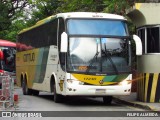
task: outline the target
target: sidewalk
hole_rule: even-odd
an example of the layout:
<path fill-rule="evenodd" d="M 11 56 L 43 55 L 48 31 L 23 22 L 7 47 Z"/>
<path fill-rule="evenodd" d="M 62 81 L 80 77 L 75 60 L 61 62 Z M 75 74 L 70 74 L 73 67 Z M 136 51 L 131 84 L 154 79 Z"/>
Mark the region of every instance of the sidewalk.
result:
<path fill-rule="evenodd" d="M 137 93 L 136 92 L 132 92 L 131 95 L 127 96 L 114 96 L 114 99 L 113 100 L 118 103 L 125 104 L 129 106 L 131 106 L 147 110 L 155 111 L 159 111 L 160 113 L 160 103 L 152 103 L 142 102 L 137 100 Z"/>

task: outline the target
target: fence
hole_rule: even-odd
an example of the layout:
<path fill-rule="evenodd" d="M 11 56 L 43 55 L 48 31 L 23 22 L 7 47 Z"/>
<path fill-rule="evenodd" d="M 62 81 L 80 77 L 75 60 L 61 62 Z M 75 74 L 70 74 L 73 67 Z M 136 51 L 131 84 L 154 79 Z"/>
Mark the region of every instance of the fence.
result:
<path fill-rule="evenodd" d="M 14 88 L 14 79 L 13 79 L 9 76 L 0 76 L 0 78 L 2 81 L 0 92 L 0 107 L 3 107 L 1 108 L 6 109 L 14 106 L 14 100 L 13 96 Z"/>

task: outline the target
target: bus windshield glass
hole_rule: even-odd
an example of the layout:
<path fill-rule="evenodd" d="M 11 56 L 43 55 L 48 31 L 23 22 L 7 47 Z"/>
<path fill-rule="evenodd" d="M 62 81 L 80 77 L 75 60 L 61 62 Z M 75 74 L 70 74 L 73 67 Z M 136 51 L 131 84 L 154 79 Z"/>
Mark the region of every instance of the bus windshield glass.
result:
<path fill-rule="evenodd" d="M 75 72 L 94 73 L 112 74 L 125 73 L 130 72 L 130 67 L 131 69 L 130 62 L 130 57 L 129 59 L 130 54 L 128 48 L 129 50 L 129 47 L 128 40 L 124 39 L 114 38 L 97 38 L 79 37 L 73 37 L 69 39 L 69 48 L 68 61 L 67 66 L 68 64 L 68 70 L 71 71 Z"/>
<path fill-rule="evenodd" d="M 16 48 L 12 47 L 0 47 L 0 49 L 3 53 L 3 58 L 1 55 L 0 62 L 0 69 L 4 70 L 5 71 L 11 72 L 15 72 L 15 60 Z"/>
<path fill-rule="evenodd" d="M 87 20 L 89 19 L 84 20 L 80 19 L 81 20 L 75 19 L 69 19 L 67 24 L 69 36 L 69 44 L 67 60 L 67 70 L 71 72 L 87 73 L 92 74 L 90 73 L 105 74 L 113 74 L 126 73 L 131 72 L 131 56 L 130 43 L 128 35 L 127 28 L 125 22 L 116 20 Z"/>
<path fill-rule="evenodd" d="M 128 36 L 128 32 L 126 28 L 126 24 L 125 21 L 119 20 L 101 19 L 69 19 L 67 23 L 68 33 L 71 35 L 100 35 L 117 36 Z"/>

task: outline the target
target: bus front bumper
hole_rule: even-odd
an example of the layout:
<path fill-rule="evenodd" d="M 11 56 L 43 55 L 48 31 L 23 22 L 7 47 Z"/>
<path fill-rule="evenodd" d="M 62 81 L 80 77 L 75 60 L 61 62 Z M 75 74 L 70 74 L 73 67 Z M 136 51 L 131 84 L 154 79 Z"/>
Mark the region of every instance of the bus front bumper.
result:
<path fill-rule="evenodd" d="M 113 85 L 103 86 L 87 85 L 82 85 L 70 83 L 67 83 L 65 87 L 66 91 L 65 89 L 66 92 L 64 92 L 64 95 L 73 96 L 105 96 L 120 95 L 130 95 L 131 91 L 131 82 L 130 84 L 120 85 Z"/>

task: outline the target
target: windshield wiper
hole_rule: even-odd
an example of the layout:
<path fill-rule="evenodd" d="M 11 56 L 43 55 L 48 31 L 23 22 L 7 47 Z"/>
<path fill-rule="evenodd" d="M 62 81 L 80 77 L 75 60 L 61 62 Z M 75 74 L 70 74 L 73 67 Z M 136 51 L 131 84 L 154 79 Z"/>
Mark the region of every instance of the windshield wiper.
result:
<path fill-rule="evenodd" d="M 118 73 L 118 71 L 115 64 L 114 63 L 111 57 L 108 53 L 107 48 L 106 50 L 106 45 L 104 46 L 105 48 L 105 50 L 103 51 L 106 56 L 107 56 L 106 61 L 108 58 L 113 67 L 117 75 Z"/>
<path fill-rule="evenodd" d="M 87 74 L 91 68 L 92 64 L 93 65 L 95 59 L 95 57 L 97 61 L 97 57 L 99 53 L 97 50 L 97 52 L 90 63 L 87 70 L 86 69 Z"/>

